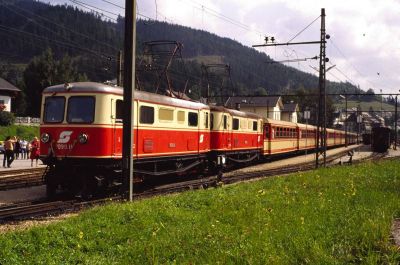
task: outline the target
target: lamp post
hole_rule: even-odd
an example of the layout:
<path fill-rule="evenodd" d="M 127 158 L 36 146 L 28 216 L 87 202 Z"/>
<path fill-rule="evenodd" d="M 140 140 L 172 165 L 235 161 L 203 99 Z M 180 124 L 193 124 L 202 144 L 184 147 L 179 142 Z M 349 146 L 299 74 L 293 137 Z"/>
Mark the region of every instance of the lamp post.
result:
<path fill-rule="evenodd" d="M 398 139 L 397 130 L 397 118 L 398 120 L 397 113 L 397 105 L 398 107 L 397 99 L 398 95 L 396 95 L 395 100 L 395 137 L 394 150 L 397 150 L 397 143 Z M 400 93 L 400 90 L 399 91 Z"/>
<path fill-rule="evenodd" d="M 359 144 L 360 140 L 359 142 L 360 128 L 362 121 L 362 115 L 360 114 L 358 115 L 357 116 L 358 129 L 357 138 L 357 144 Z"/>
<path fill-rule="evenodd" d="M 341 98 L 345 99 L 345 117 L 344 121 L 345 137 L 345 147 L 349 146 L 348 145 L 347 132 L 347 96 L 345 93 L 344 95 L 340 95 Z"/>

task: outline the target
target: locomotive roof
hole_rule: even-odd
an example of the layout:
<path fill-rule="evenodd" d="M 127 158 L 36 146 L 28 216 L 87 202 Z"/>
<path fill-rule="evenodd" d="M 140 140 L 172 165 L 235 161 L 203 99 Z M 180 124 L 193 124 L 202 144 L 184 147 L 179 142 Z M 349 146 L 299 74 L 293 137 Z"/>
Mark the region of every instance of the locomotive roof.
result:
<path fill-rule="evenodd" d="M 49 87 L 44 89 L 43 94 L 62 93 L 108 93 L 112 94 L 123 95 L 123 88 L 118 86 L 113 86 L 101 83 L 91 82 L 74 82 L 76 83 L 61 84 Z M 170 105 L 179 107 L 197 109 L 208 109 L 209 107 L 203 103 L 192 101 L 175 98 L 168 96 L 153 93 L 142 91 L 135 91 L 134 96 L 135 100 L 144 101 L 157 104 L 158 103 L 166 105 Z"/>
<path fill-rule="evenodd" d="M 212 105 L 210 107 L 211 111 L 227 112 L 233 116 L 246 117 L 246 118 L 261 119 L 261 116 L 258 115 L 254 113 L 245 112 L 232 109 L 227 108 L 222 106 L 218 106 Z"/>
<path fill-rule="evenodd" d="M 268 118 L 263 118 L 264 122 L 264 123 L 268 123 L 270 124 L 286 126 L 293 127 L 297 127 L 297 124 L 296 123 L 280 120 L 276 120 Z"/>

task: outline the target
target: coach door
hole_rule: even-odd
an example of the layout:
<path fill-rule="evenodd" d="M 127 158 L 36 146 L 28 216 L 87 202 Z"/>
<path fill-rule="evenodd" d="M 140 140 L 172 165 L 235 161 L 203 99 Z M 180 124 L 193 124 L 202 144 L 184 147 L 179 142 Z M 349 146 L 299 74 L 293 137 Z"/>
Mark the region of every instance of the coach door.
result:
<path fill-rule="evenodd" d="M 113 130 L 112 136 L 113 150 L 113 156 L 122 156 L 122 137 L 123 117 L 122 111 L 123 109 L 123 101 L 121 100 L 115 100 L 115 112 L 113 116 L 112 114 L 113 120 L 113 126 L 112 130 Z"/>

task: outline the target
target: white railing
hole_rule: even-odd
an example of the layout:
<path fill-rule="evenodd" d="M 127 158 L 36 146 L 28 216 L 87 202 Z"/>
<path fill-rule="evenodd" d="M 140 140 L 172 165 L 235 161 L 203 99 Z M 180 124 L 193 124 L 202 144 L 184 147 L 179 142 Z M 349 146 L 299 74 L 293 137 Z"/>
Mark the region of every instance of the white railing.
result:
<path fill-rule="evenodd" d="M 40 123 L 40 118 L 32 117 L 16 117 L 15 120 L 15 124 L 20 124 L 35 125 L 39 125 Z"/>

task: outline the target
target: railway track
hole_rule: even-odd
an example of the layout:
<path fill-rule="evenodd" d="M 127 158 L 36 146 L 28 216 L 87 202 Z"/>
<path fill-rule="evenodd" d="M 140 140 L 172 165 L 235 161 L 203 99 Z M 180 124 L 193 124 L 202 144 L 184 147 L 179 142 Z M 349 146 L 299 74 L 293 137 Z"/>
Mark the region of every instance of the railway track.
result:
<path fill-rule="evenodd" d="M 46 168 L 40 167 L 42 168 L 34 168 L 26 169 L 12 170 L 0 171 L 0 190 L 6 190 L 25 187 L 30 186 L 42 185 L 43 181 L 42 176 Z"/>
<path fill-rule="evenodd" d="M 133 196 L 135 200 L 145 198 L 197 189 L 202 189 L 210 187 L 215 187 L 221 184 L 229 184 L 279 175 L 311 170 L 315 168 L 315 162 L 306 162 L 304 163 L 280 168 L 260 170 L 249 172 L 243 172 L 239 170 L 232 172 L 227 176 L 223 176 L 221 180 L 213 176 L 174 183 L 151 187 L 138 191 Z M 111 201 L 122 200 L 122 197 L 119 196 L 115 197 L 95 200 L 83 201 L 73 200 L 45 202 L 21 203 L 19 204 L 0 207 L 0 223 L 15 220 L 21 220 L 34 217 L 52 215 L 60 213 L 73 212 L 95 205 L 103 204 Z M 374 155 L 366 158 L 361 161 L 353 161 L 353 164 L 368 160 L 376 160 L 380 159 L 385 155 L 379 154 Z M 335 160 L 344 155 L 344 153 L 340 153 L 327 158 L 327 163 L 331 163 Z"/>

